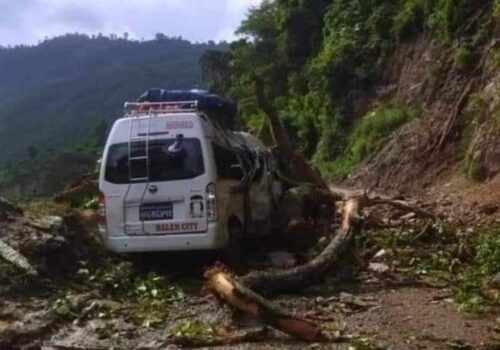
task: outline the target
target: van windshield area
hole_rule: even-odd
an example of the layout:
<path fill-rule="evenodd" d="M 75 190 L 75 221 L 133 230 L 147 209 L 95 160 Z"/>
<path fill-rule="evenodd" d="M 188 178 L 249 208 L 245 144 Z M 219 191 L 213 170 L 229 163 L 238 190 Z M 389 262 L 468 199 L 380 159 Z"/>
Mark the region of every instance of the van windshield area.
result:
<path fill-rule="evenodd" d="M 193 138 L 184 138 L 179 143 L 179 139 L 149 140 L 149 154 L 146 158 L 146 141 L 134 142 L 130 143 L 130 160 L 129 157 L 129 142 L 115 144 L 110 146 L 106 161 L 105 180 L 115 184 L 126 184 L 132 182 L 136 183 L 141 182 L 153 182 L 192 179 L 205 173 L 202 151 L 200 141 Z"/>

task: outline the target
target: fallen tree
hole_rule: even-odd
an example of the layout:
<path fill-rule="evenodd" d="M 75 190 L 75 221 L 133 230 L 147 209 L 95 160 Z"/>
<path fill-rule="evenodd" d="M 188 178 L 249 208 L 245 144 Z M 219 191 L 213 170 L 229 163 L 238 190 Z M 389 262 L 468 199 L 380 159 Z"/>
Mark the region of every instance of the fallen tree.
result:
<path fill-rule="evenodd" d="M 322 195 L 331 197 L 332 201 L 338 201 L 341 214 L 341 225 L 331 241 L 322 252 L 309 262 L 289 269 L 252 272 L 240 278 L 233 276 L 223 267 L 218 265 L 206 271 L 207 287 L 215 296 L 235 309 L 258 319 L 265 324 L 298 339 L 314 341 L 327 339 L 320 326 L 304 318 L 286 313 L 256 292 L 271 294 L 284 291 L 289 293 L 309 286 L 322 280 L 352 245 L 353 237 L 361 231 L 363 220 L 362 212 L 364 208 L 376 205 L 388 205 L 403 211 L 412 212 L 423 218 L 436 218 L 433 213 L 398 198 L 392 198 L 369 191 L 353 191 L 334 187 L 328 188 L 317 172 L 310 166 L 302 155 L 294 151 L 288 136 L 281 123 L 276 109 L 265 97 L 263 80 L 256 74 L 254 78 L 257 103 L 267 117 L 272 140 L 283 163 L 288 164 L 286 174 L 296 182 L 313 184 Z"/>
<path fill-rule="evenodd" d="M 360 213 L 360 202 L 357 198 L 346 201 L 343 210 L 342 224 L 340 230 L 323 252 L 310 262 L 306 264 L 289 269 L 276 271 L 268 271 L 251 273 L 240 279 L 235 278 L 220 266 L 216 266 L 206 271 L 207 287 L 212 293 L 235 309 L 243 312 L 261 320 L 264 324 L 277 329 L 295 338 L 312 341 L 327 340 L 326 336 L 318 325 L 306 319 L 286 313 L 252 290 L 263 291 L 270 293 L 280 291 L 291 291 L 306 287 L 321 279 L 350 245 L 355 234 L 360 230 L 362 221 Z"/>

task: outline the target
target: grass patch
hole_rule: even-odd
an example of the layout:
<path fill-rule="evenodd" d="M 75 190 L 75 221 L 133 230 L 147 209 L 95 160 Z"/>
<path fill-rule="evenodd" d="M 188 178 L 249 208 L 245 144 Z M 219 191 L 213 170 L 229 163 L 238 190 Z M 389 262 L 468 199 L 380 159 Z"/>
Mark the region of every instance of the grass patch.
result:
<path fill-rule="evenodd" d="M 493 295 L 487 295 L 485 292 L 492 277 L 500 272 L 500 227 L 487 229 L 480 232 L 479 239 L 476 249 L 476 254 L 471 264 L 464 271 L 462 275 L 462 282 L 455 296 L 456 301 L 460 304 L 461 309 L 468 312 L 485 312 L 491 304 L 496 304 L 500 303 L 500 295 L 497 293 Z"/>
<path fill-rule="evenodd" d="M 465 45 L 461 45 L 454 50 L 453 58 L 455 64 L 459 69 L 463 70 L 467 70 L 471 69 L 475 66 L 476 62 L 476 56 L 473 51 L 469 46 Z"/>
<path fill-rule="evenodd" d="M 495 66 L 496 67 L 500 67 L 500 48 L 493 48 L 491 52 L 491 56 L 493 63 Z"/>
<path fill-rule="evenodd" d="M 467 125 L 466 125 L 462 134 L 462 151 L 464 154 L 463 167 L 463 172 L 467 178 L 477 181 L 484 181 L 487 176 L 486 171 L 482 165 L 480 157 L 475 152 L 476 148 L 475 146 L 477 127 L 488 118 L 488 105 L 481 91 L 471 95 L 466 111 L 468 119 Z"/>
<path fill-rule="evenodd" d="M 376 152 L 381 148 L 385 139 L 395 130 L 408 121 L 420 115 L 419 111 L 402 106 L 394 106 L 390 107 L 382 106 L 373 110 L 368 113 L 358 121 L 349 137 L 347 148 L 343 156 L 339 157 L 333 162 L 320 167 L 328 175 L 333 179 L 338 180 L 344 179 L 351 170 L 367 156 Z"/>
<path fill-rule="evenodd" d="M 421 0 L 408 0 L 403 3 L 399 10 L 394 19 L 393 31 L 397 38 L 401 39 L 405 39 L 411 37 L 422 30 L 425 20 L 425 1 Z"/>
<path fill-rule="evenodd" d="M 487 176 L 485 169 L 475 155 L 474 148 L 474 141 L 472 140 L 469 144 L 465 156 L 463 166 L 463 171 L 467 178 L 477 181 L 484 181 Z"/>

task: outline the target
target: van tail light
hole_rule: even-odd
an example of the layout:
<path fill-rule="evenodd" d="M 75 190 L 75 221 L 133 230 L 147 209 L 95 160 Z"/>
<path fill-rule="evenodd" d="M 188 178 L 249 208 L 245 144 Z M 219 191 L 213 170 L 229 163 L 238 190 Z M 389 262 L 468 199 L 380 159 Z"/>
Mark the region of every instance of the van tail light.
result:
<path fill-rule="evenodd" d="M 106 209 L 105 196 L 101 191 L 99 198 L 99 203 L 98 222 L 99 226 L 101 226 L 104 228 L 106 225 Z"/>
<path fill-rule="evenodd" d="M 217 216 L 216 195 L 216 191 L 215 184 L 212 184 L 212 183 L 207 185 L 206 192 L 206 204 L 207 216 L 209 221 L 215 221 L 217 220 Z"/>

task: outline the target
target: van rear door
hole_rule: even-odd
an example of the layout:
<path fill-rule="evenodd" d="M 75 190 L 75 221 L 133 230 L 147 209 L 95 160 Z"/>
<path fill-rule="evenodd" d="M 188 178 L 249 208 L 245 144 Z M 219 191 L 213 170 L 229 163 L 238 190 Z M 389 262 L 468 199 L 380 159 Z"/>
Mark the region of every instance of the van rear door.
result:
<path fill-rule="evenodd" d="M 203 232 L 207 230 L 207 218 L 205 208 L 205 192 L 207 182 L 201 141 L 196 138 L 185 138 L 180 135 L 175 135 L 164 139 L 152 139 L 148 142 L 142 141 L 130 143 L 130 160 L 129 155 L 129 143 L 121 143 L 110 146 L 108 160 L 121 159 L 129 160 L 125 164 L 119 165 L 117 161 L 113 163 L 108 161 L 106 174 L 114 178 L 114 182 L 118 181 L 129 183 L 128 189 L 124 197 L 124 225 L 125 233 L 131 235 L 155 235 Z M 120 169 L 113 169 L 114 164 Z"/>

